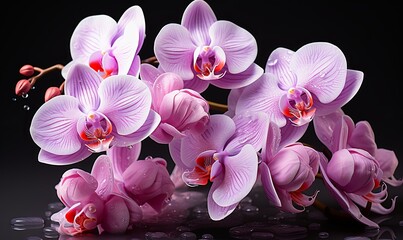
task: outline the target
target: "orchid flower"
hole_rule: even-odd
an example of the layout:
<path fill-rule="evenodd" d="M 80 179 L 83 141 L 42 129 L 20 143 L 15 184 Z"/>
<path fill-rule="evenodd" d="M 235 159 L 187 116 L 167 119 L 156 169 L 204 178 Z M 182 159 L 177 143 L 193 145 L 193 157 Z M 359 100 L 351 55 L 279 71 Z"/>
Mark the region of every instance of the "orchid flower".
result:
<path fill-rule="evenodd" d="M 182 17 L 181 24 L 171 23 L 164 26 L 157 35 L 154 44 L 154 51 L 161 67 L 164 71 L 176 73 L 181 76 L 183 80 L 188 81 L 199 82 L 191 85 L 193 85 L 195 91 L 202 92 L 206 90 L 209 84 L 226 89 L 230 89 L 243 87 L 257 80 L 263 74 L 263 69 L 253 62 L 257 55 L 257 44 L 255 39 L 249 32 L 237 25 L 231 22 L 223 20 L 217 20 L 216 15 L 208 4 L 202 0 L 196 0 L 191 2 L 185 10 Z"/>
<path fill-rule="evenodd" d="M 379 228 L 378 224 L 363 215 L 358 206 L 367 207 L 371 210 L 379 214 L 389 214 L 394 210 L 396 197 L 392 199 L 392 205 L 388 208 L 381 205 L 388 197 L 387 184 L 381 182 L 383 179 L 383 172 L 379 163 L 375 157 L 364 149 L 376 150 L 372 137 L 368 138 L 368 135 L 364 134 L 368 129 L 355 126 L 352 120 L 348 116 L 344 115 L 339 111 L 319 120 L 315 120 L 315 130 L 319 139 L 328 147 L 332 154 L 330 161 L 325 158 L 320 159 L 320 168 L 324 181 L 325 185 L 343 209 L 360 222 L 371 227 Z M 386 177 L 390 178 L 389 173 Z M 351 146 L 350 144 L 357 146 L 355 147 Z M 329 135 L 330 131 L 333 134 Z"/>
<path fill-rule="evenodd" d="M 250 191 L 256 182 L 258 163 L 257 152 L 261 149 L 266 131 L 268 122 L 266 114 L 253 114 L 245 113 L 236 116 L 232 119 L 226 115 L 218 114 L 211 115 L 210 120 L 204 132 L 200 134 L 192 134 L 180 139 L 175 139 L 169 144 L 171 155 L 176 165 L 184 169 L 182 178 L 188 186 L 206 185 L 209 181 L 213 182 L 208 195 L 208 211 L 212 220 L 221 220 L 233 212 L 238 204 Z"/>
<path fill-rule="evenodd" d="M 56 165 L 64 165 L 82 161 L 94 152 L 101 152 L 107 150 L 111 145 L 122 146 L 129 146 L 142 140 L 149 136 L 159 124 L 160 116 L 151 109 L 151 93 L 145 84 L 134 76 L 125 76 L 121 75 L 113 76 L 103 80 L 94 70 L 84 64 L 75 64 L 70 70 L 65 83 L 65 94 L 56 97 L 44 103 L 35 114 L 32 120 L 30 131 L 34 141 L 41 149 L 39 155 L 39 161 L 45 163 Z"/>
<path fill-rule="evenodd" d="M 150 136 L 154 141 L 163 144 L 167 144 L 172 141 L 174 137 L 184 137 L 189 132 L 194 132 L 199 133 L 203 131 L 205 126 L 209 119 L 209 104 L 199 93 L 191 89 L 185 89 L 182 78 L 178 74 L 168 72 L 162 73 L 155 67 L 149 64 L 142 64 L 140 74 L 141 80 L 145 81 L 150 88 L 152 96 L 152 109 L 158 113 L 161 117 L 161 121 L 158 127 Z"/>
<path fill-rule="evenodd" d="M 267 197 L 273 205 L 286 212 L 296 213 L 304 211 L 305 207 L 309 206 L 313 204 L 319 191 L 317 190 L 311 197 L 302 193 L 307 190 L 313 183 L 318 172 L 319 168 L 319 159 L 323 156 L 311 147 L 305 146 L 301 143 L 291 143 L 286 140 L 282 140 L 280 128 L 275 123 L 271 122 L 269 126 L 266 143 L 262 149 L 261 160 L 259 167 L 259 174 L 262 185 Z M 301 208 L 296 208 L 296 205 Z"/>
<path fill-rule="evenodd" d="M 266 63 L 265 72 L 259 80 L 239 90 L 231 91 L 228 98 L 229 112 L 233 114 L 244 111 L 261 111 L 269 114 L 271 119 L 291 137 L 297 141 L 303 135 L 314 116 L 321 116 L 333 112 L 351 100 L 359 90 L 363 80 L 363 73 L 360 71 L 347 69 L 346 59 L 342 51 L 335 45 L 325 42 L 313 42 L 303 46 L 295 52 L 284 48 L 277 48 L 270 55 Z"/>
<path fill-rule="evenodd" d="M 165 159 L 148 157 L 143 160 L 138 160 L 142 143 L 138 143 L 129 148 L 125 147 L 112 147 L 107 151 L 107 155 L 112 163 L 113 168 L 116 181 L 118 182 L 120 187 L 127 195 L 141 206 L 147 203 L 149 205 L 158 213 L 166 206 L 175 189 L 175 186 L 170 177 L 167 167 L 167 163 Z"/>
<path fill-rule="evenodd" d="M 366 151 L 374 157 L 378 161 L 383 172 L 382 180 L 390 185 L 395 187 L 403 185 L 403 179 L 399 180 L 395 178 L 394 173 L 398 165 L 398 160 L 394 151 L 377 147 L 375 139 L 375 135 L 368 121 L 360 121 L 355 124 L 353 120 L 340 109 L 339 110 L 327 115 L 321 116 L 313 120 L 315 132 L 319 139 L 332 151 L 336 151 L 338 147 L 338 143 L 334 142 L 332 134 L 338 121 L 343 118 L 346 124 L 348 134 L 347 139 L 347 147 L 362 149 Z"/>
<path fill-rule="evenodd" d="M 71 37 L 70 46 L 72 61 L 63 68 L 62 75 L 66 76 L 71 66 L 76 63 L 88 65 L 105 78 L 112 75 L 132 75 L 138 77 L 140 69 L 140 58 L 138 54 L 143 44 L 145 36 L 145 21 L 142 9 L 136 5 L 127 9 L 117 23 L 111 16 L 103 15 L 96 15 L 87 17 L 81 20 L 75 29 Z"/>
<path fill-rule="evenodd" d="M 100 234 L 105 231 L 111 233 L 123 233 L 127 230 L 129 226 L 141 220 L 142 216 L 142 210 L 135 201 L 131 199 L 123 192 L 119 191 L 115 184 L 114 179 L 112 165 L 108 158 L 104 155 L 100 155 L 96 160 L 90 173 L 74 168 L 69 170 L 64 173 L 60 181 L 56 186 L 57 194 L 59 198 L 65 206 L 65 208 L 51 216 L 51 220 L 60 223 L 56 230 L 60 233 L 73 236 L 82 233 L 95 230 Z"/>

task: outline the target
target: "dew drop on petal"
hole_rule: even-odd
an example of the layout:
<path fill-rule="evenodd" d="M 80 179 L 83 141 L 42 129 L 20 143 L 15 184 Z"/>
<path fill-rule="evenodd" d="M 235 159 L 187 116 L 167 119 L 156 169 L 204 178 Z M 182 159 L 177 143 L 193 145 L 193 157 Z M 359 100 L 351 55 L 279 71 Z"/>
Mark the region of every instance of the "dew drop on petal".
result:
<path fill-rule="evenodd" d="M 279 59 L 269 59 L 267 63 L 268 66 L 273 66 L 277 64 L 278 60 Z"/>

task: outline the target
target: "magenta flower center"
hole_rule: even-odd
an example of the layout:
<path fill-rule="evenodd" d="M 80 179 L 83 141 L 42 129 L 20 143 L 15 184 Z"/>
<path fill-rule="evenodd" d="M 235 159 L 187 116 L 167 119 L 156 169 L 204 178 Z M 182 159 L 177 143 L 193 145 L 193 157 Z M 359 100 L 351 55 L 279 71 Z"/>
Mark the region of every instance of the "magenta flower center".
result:
<path fill-rule="evenodd" d="M 193 66 L 199 78 L 205 80 L 212 80 L 221 78 L 225 75 L 225 71 L 222 71 L 226 61 L 225 55 L 223 51 L 220 47 L 215 47 L 213 48 L 209 46 L 204 46 L 196 49 L 194 53 L 194 62 Z"/>

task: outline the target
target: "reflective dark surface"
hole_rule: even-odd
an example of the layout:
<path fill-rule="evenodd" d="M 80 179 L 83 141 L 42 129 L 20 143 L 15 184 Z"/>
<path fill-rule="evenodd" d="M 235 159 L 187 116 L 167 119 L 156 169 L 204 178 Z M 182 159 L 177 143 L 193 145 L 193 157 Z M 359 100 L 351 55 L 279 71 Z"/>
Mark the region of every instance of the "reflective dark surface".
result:
<path fill-rule="evenodd" d="M 69 44 L 71 34 L 80 20 L 93 14 L 106 14 L 117 20 L 128 7 L 136 4 L 142 6 L 146 20 L 146 38 L 140 54 L 143 59 L 153 56 L 153 44 L 155 36 L 164 25 L 172 22 L 179 23 L 183 12 L 190 1 L 88 1 L 74 2 L 68 1 L 52 2 L 48 5 L 36 2 L 11 4 L 2 15 L 2 44 L 1 115 L 2 135 L 0 177 L 0 239 L 42 239 L 61 238 L 44 227 L 49 227 L 49 204 L 58 202 L 54 187 L 64 172 L 73 167 L 89 171 L 96 156 L 71 166 L 50 166 L 37 162 L 38 147 L 33 143 L 29 133 L 29 126 L 33 115 L 42 103 L 45 90 L 50 86 L 60 86 L 62 79 L 59 73 L 53 73 L 40 80 L 27 98 L 15 97 L 14 92 L 15 83 L 21 78 L 18 72 L 22 65 L 29 64 L 45 68 L 57 63 L 64 64 L 70 61 Z M 218 19 L 229 20 L 246 29 L 254 35 L 258 44 L 258 55 L 256 61 L 263 68 L 271 51 L 280 46 L 294 50 L 308 43 L 318 41 L 328 41 L 338 46 L 346 55 L 348 68 L 363 71 L 365 77 L 360 91 L 343 109 L 354 121 L 367 120 L 373 127 L 378 147 L 394 150 L 398 158 L 403 162 L 403 150 L 401 115 L 401 91 L 398 86 L 402 79 L 401 70 L 402 16 L 397 4 L 380 2 L 370 3 L 322 3 L 277 1 L 273 2 L 257 1 L 247 1 L 236 3 L 229 1 L 208 1 Z M 188 208 L 184 218 L 170 224 L 157 223 L 141 226 L 126 235 L 90 235 L 60 239 L 142 239 L 146 237 L 163 238 L 163 231 L 167 236 L 188 239 L 208 238 L 210 233 L 215 239 L 371 239 L 403 239 L 403 188 L 389 187 L 390 197 L 398 195 L 396 208 L 392 215 L 379 218 L 381 228 L 377 231 L 368 229 L 354 221 L 329 217 L 311 206 L 306 212 L 294 215 L 280 213 L 267 202 L 260 192 L 245 200 L 239 209 L 223 221 L 213 222 L 205 218 L 202 201 L 199 209 Z M 11 220 L 20 217 L 40 217 L 44 219 L 44 225 L 34 229 L 12 229 Z M 170 159 L 167 147 L 148 140 L 143 145 L 142 157 L 150 155 Z M 203 95 L 209 100 L 225 103 L 228 91 L 211 88 Z M 327 204 L 337 208 L 333 200 L 323 188 L 318 196 Z M 314 145 L 318 143 L 310 129 L 302 141 Z M 400 179 L 403 175 L 403 164 L 399 163 L 395 176 Z M 317 187 L 322 188 L 319 181 Z"/>

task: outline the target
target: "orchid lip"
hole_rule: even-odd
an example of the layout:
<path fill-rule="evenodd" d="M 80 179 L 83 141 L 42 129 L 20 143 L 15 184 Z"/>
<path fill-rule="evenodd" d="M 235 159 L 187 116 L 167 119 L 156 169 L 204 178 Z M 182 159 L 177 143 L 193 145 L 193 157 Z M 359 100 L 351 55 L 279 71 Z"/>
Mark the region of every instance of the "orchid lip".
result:
<path fill-rule="evenodd" d="M 317 109 L 313 107 L 313 98 L 311 94 L 307 89 L 300 87 L 293 87 L 288 90 L 286 94 L 281 97 L 279 105 L 280 105 L 280 109 L 284 116 L 289 118 L 293 125 L 297 126 L 301 126 L 306 124 L 310 122 L 313 118 Z"/>
<path fill-rule="evenodd" d="M 226 73 L 226 71 L 222 71 L 225 65 L 226 59 L 224 51 L 219 47 L 202 46 L 196 49 L 194 53 L 194 60 L 193 67 L 198 77 L 203 80 L 214 80 L 222 78 Z"/>

